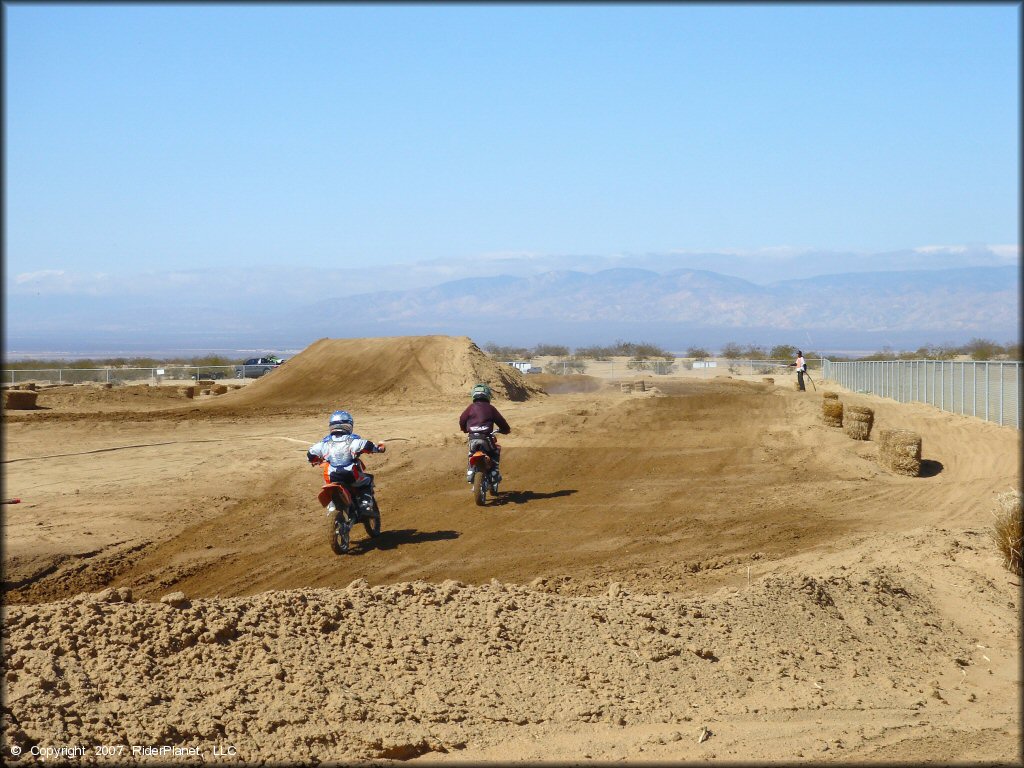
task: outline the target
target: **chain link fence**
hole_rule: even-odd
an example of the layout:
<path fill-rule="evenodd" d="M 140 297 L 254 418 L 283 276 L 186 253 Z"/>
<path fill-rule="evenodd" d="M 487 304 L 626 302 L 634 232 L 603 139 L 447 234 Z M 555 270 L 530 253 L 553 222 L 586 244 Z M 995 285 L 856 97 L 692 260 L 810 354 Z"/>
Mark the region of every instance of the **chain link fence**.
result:
<path fill-rule="evenodd" d="M 1021 363 L 1000 361 L 956 361 L 922 360 L 837 362 L 824 359 L 822 363 L 822 377 L 833 381 L 850 390 L 891 398 L 900 402 L 923 402 L 948 412 L 980 418 L 1005 426 L 1021 427 Z"/>
<path fill-rule="evenodd" d="M 115 367 L 93 368 L 23 369 L 3 369 L 3 382 L 12 385 L 28 382 L 52 384 L 102 383 L 120 384 L 141 383 L 160 383 L 165 380 L 172 381 L 185 381 L 205 379 L 227 379 L 236 377 L 236 366 L 202 366 L 168 365 L 163 367 L 145 368 L 125 368 Z"/>

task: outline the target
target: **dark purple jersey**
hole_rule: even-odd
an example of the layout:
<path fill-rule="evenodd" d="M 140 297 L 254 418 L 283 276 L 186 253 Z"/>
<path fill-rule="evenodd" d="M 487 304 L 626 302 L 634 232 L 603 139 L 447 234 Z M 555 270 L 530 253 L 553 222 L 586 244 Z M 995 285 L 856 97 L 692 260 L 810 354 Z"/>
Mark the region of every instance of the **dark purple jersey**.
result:
<path fill-rule="evenodd" d="M 484 401 L 475 401 L 467 407 L 461 415 L 459 422 L 461 431 L 471 434 L 488 435 L 492 432 L 494 425 L 497 425 L 501 434 L 509 434 L 511 430 L 507 422 L 497 409 L 489 403 Z"/>

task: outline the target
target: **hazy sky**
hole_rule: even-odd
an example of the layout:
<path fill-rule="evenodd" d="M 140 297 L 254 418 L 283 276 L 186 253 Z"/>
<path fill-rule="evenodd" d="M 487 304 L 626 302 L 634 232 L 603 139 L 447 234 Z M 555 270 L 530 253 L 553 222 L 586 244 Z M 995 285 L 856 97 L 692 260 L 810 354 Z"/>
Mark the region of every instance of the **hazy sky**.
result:
<path fill-rule="evenodd" d="M 350 267 L 501 254 L 629 254 L 697 250 L 824 249 L 880 252 L 934 245 L 1019 245 L 1019 5 L 343 5 L 52 5 L 5 3 L 6 278 L 35 271 L 103 272 L 193 268 Z"/>

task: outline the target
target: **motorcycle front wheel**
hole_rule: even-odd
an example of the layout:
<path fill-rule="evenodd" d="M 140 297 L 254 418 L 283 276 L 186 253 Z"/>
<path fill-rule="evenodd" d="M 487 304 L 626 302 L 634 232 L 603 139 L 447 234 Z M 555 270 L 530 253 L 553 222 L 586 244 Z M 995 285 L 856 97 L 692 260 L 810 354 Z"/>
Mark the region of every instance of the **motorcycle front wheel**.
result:
<path fill-rule="evenodd" d="M 335 554 L 346 554 L 349 548 L 350 536 L 350 527 L 341 509 L 335 509 L 328 516 L 330 543 L 332 549 Z"/>
<path fill-rule="evenodd" d="M 483 472 L 478 471 L 473 474 L 473 493 L 476 505 L 481 506 L 485 505 L 487 487 Z"/>

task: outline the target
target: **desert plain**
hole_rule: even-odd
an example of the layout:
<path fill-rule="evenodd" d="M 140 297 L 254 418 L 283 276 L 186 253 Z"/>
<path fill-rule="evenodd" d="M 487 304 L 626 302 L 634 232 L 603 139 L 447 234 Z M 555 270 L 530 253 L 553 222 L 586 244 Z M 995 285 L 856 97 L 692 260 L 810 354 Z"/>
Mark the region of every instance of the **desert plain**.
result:
<path fill-rule="evenodd" d="M 806 392 L 795 391 L 791 377 L 625 375 L 613 381 L 584 376 L 525 375 L 484 355 L 468 337 L 321 339 L 269 375 L 221 395 L 186 398 L 176 387 L 78 385 L 40 390 L 36 410 L 4 412 L 3 494 L 23 501 L 4 507 L 4 761 L 309 763 L 314 762 L 832 762 L 1020 764 L 1020 579 L 1004 568 L 991 536 L 996 495 L 1020 487 L 1020 433 L 1014 428 L 849 391 L 822 380 Z M 350 554 L 334 555 L 317 495 L 323 477 L 305 462 L 305 449 L 324 435 L 330 411 L 351 410 L 358 434 L 388 447 L 365 461 L 376 480 L 384 530 L 372 540 L 356 527 Z M 503 439 L 501 494 L 476 507 L 465 479 L 465 444 L 456 422 L 476 381 L 489 381 L 513 432 Z M 879 464 L 876 434 L 884 428 L 910 429 L 922 437 L 921 476 L 899 476 Z M 858 441 L 822 421 L 822 392 L 874 409 L 872 438 Z M 621 382 L 646 383 L 626 393 Z"/>

